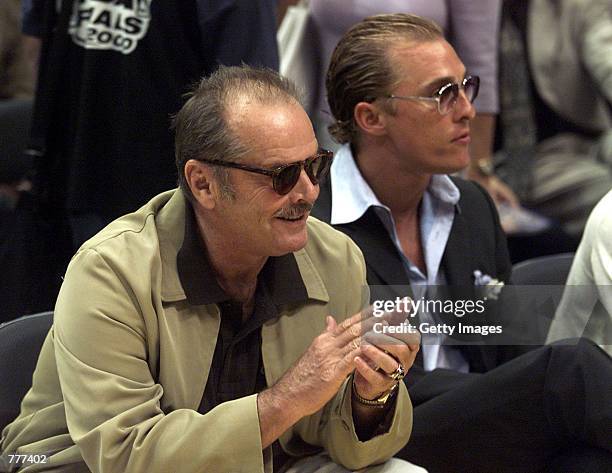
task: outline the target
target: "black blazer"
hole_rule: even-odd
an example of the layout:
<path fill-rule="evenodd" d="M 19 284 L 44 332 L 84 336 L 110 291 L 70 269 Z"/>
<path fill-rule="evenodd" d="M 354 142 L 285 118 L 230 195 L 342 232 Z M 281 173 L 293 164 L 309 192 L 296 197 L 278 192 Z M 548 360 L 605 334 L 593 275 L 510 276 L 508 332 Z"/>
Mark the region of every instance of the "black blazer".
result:
<path fill-rule="evenodd" d="M 478 270 L 508 284 L 511 273 L 511 265 L 504 232 L 501 228 L 495 205 L 485 190 L 475 183 L 456 178 L 451 178 L 460 191 L 461 196 L 457 206 L 454 221 L 441 264 L 449 287 L 461 292 L 452 295 L 457 298 L 470 298 L 475 296 L 473 272 Z M 399 253 L 374 210 L 370 209 L 357 221 L 349 224 L 335 225 L 337 229 L 345 233 L 361 248 L 366 262 L 368 283 L 372 287 L 372 299 L 394 299 L 397 295 L 404 296 L 393 285 L 409 285 L 408 279 Z M 484 372 L 494 368 L 514 355 L 506 347 L 471 345 L 460 345 L 460 349 L 470 364 L 470 371 Z M 331 215 L 331 179 L 327 179 L 321 186 L 320 195 L 313 210 L 312 215 L 329 223 Z M 495 325 L 498 310 L 486 310 L 487 324 Z M 423 363 L 417 358 L 417 364 Z"/>

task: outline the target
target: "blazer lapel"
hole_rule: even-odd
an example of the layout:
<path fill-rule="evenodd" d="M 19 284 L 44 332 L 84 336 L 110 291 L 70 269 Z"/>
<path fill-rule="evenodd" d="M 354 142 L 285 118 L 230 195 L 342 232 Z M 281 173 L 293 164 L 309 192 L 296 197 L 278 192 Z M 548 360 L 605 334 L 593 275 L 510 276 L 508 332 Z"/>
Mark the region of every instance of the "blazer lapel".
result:
<path fill-rule="evenodd" d="M 348 224 L 338 225 L 336 226 L 349 236 L 361 249 L 364 254 L 368 271 L 368 283 L 376 285 L 409 285 L 409 280 L 406 271 L 396 248 L 379 218 L 375 214 L 374 209 L 370 208 L 358 221 Z"/>
<path fill-rule="evenodd" d="M 460 207 L 456 206 L 455 214 L 451 230 L 444 253 L 442 262 L 446 278 L 447 285 L 458 288 L 472 288 L 473 293 L 473 282 L 471 278 L 471 269 L 473 265 L 471 257 L 473 250 L 471 246 L 471 241 L 466 221 L 461 212 Z"/>
<path fill-rule="evenodd" d="M 449 290 L 449 296 L 454 299 L 475 300 L 476 292 L 472 276 L 475 269 L 473 257 L 479 249 L 473 246 L 473 240 L 466 220 L 462 214 L 458 205 L 454 220 L 443 258 L 443 265 Z M 495 350 L 481 344 L 486 342 L 482 337 L 478 336 L 468 342 L 473 344 L 460 345 L 457 347 L 467 359 L 471 371 L 482 372 L 486 371 L 495 365 Z M 456 324 L 460 321 L 464 324 L 469 324 L 470 320 L 460 320 L 454 317 L 452 323 Z"/>
<path fill-rule="evenodd" d="M 409 285 L 408 277 L 402 263 L 401 258 L 382 223 L 375 213 L 374 209 L 370 208 L 359 220 L 351 223 L 333 225 L 337 229 L 348 235 L 359 247 L 363 252 L 367 267 L 367 277 L 369 285 Z M 319 197 L 313 210 L 312 215 L 328 223 L 331 221 L 332 193 L 331 182 L 329 178 L 321 183 L 321 189 Z"/>

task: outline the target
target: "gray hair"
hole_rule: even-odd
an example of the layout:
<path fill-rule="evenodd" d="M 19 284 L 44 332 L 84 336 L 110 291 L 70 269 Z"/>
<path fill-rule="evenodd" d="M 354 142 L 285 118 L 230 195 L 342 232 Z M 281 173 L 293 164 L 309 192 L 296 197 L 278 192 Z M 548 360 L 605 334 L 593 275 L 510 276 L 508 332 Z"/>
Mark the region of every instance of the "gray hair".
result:
<path fill-rule="evenodd" d="M 224 161 L 237 161 L 249 152 L 248 148 L 241 143 L 236 133 L 228 123 L 228 119 L 231 114 L 231 105 L 239 98 L 247 98 L 261 105 L 284 103 L 296 103 L 301 105 L 301 97 L 295 85 L 288 79 L 269 69 L 260 69 L 244 65 L 238 67 L 221 67 L 208 77 L 203 78 L 188 95 L 189 99 L 173 118 L 172 125 L 175 131 L 175 158 L 178 174 L 178 183 L 186 198 L 193 202 L 193 195 L 184 176 L 184 168 L 187 161 L 191 159 L 200 160 L 204 159 Z M 215 178 L 220 182 L 223 195 L 227 198 L 233 198 L 234 192 L 229 181 L 229 170 L 215 165 L 214 170 Z"/>
<path fill-rule="evenodd" d="M 397 13 L 371 16 L 354 25 L 343 36 L 333 52 L 326 78 L 327 97 L 335 123 L 329 127 L 330 133 L 340 143 L 350 142 L 356 145 L 359 136 L 357 126 L 354 120 L 354 108 L 360 102 L 371 102 L 377 98 L 387 96 L 396 84 L 401 81 L 400 71 L 393 67 L 388 54 L 391 47 L 398 41 L 414 41 L 423 42 L 444 39 L 443 33 L 439 26 L 431 21 L 414 15 Z"/>

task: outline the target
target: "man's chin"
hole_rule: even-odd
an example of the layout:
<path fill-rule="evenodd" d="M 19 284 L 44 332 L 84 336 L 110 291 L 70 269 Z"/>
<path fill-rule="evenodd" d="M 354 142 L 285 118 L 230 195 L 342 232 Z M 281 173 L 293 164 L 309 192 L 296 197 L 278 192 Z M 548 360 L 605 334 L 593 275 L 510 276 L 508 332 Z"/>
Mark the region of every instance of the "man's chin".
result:
<path fill-rule="evenodd" d="M 465 158 L 461 158 L 450 161 L 438 167 L 434 174 L 451 174 L 458 173 L 464 170 L 469 166 L 470 160 L 469 155 Z"/>
<path fill-rule="evenodd" d="M 295 235 L 282 241 L 279 241 L 277 246 L 279 250 L 277 256 L 281 256 L 287 254 L 296 252 L 302 249 L 306 246 L 308 239 L 306 232 L 303 236 L 299 236 Z"/>

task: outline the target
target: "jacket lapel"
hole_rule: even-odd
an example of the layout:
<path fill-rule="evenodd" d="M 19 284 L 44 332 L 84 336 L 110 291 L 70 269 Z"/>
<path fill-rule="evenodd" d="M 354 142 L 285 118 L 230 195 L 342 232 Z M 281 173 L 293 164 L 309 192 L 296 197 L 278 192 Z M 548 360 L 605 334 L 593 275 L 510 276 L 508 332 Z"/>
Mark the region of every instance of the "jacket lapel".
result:
<path fill-rule="evenodd" d="M 468 224 L 458 205 L 454 220 L 443 258 L 443 265 L 449 290 L 449 296 L 454 299 L 475 300 L 476 292 L 472 276 L 475 269 L 474 257 L 479 249 L 473 246 L 473 239 Z M 466 342 L 473 344 L 459 345 L 458 348 L 466 358 L 470 366 L 470 371 L 483 372 L 488 370 L 495 366 L 495 352 L 492 348 L 481 344 L 486 342 L 481 336 L 477 336 Z M 456 325 L 460 320 L 465 325 L 470 324 L 470 320 L 466 318 L 459 320 L 453 316 L 452 323 Z"/>
<path fill-rule="evenodd" d="M 359 220 L 353 223 L 333 225 L 336 229 L 341 231 L 350 237 L 362 251 L 367 265 L 367 277 L 369 285 L 408 285 L 409 281 L 399 254 L 382 223 L 375 213 L 374 209 L 370 208 Z M 321 185 L 321 193 L 311 214 L 329 224 L 331 220 L 332 194 L 331 181 L 328 177 Z"/>
<path fill-rule="evenodd" d="M 370 208 L 358 221 L 349 224 L 337 225 L 336 227 L 348 235 L 362 250 L 368 269 L 368 282 L 372 285 L 409 285 L 409 280 L 399 254 L 382 223 L 375 213 L 374 209 Z"/>
<path fill-rule="evenodd" d="M 471 246 L 471 241 L 466 221 L 460 210 L 460 206 L 456 206 L 455 214 L 453 224 L 445 250 L 442 263 L 447 282 L 447 285 L 458 288 L 472 288 L 473 293 L 473 282 L 471 279 L 471 269 L 473 265 L 471 256 L 473 250 Z"/>

